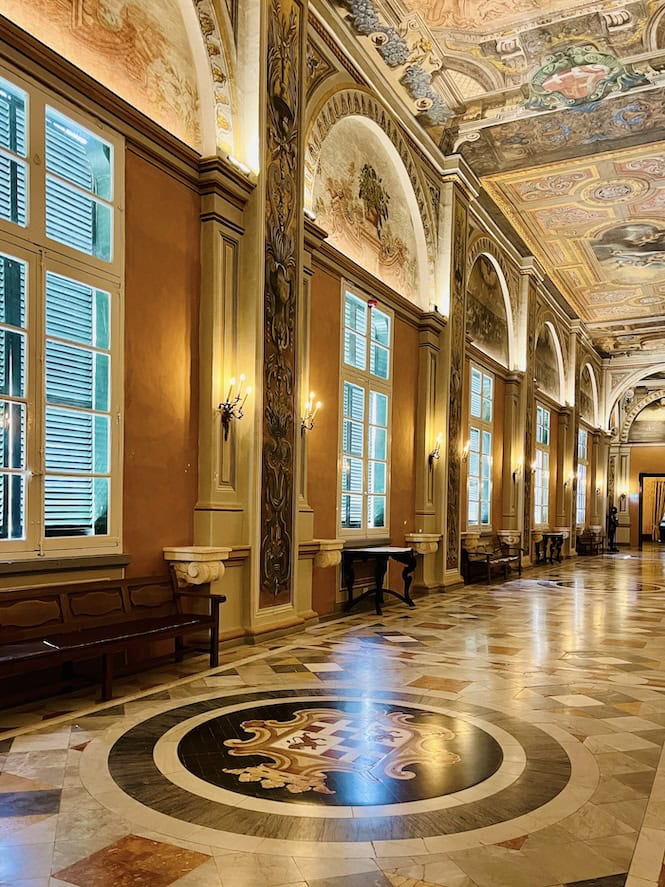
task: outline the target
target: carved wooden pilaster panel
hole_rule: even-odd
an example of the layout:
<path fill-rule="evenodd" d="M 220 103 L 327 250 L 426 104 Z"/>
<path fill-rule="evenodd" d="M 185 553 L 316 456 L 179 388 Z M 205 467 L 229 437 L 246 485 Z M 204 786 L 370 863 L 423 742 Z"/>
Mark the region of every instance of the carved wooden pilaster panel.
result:
<path fill-rule="evenodd" d="M 536 293 L 534 281 L 529 282 L 527 314 L 527 364 L 525 380 L 525 396 L 526 400 L 525 417 L 525 428 L 524 451 L 525 455 L 524 478 L 524 539 L 529 540 L 531 536 L 532 514 L 532 477 L 531 464 L 534 456 L 533 445 L 533 424 L 535 389 L 534 391 L 535 359 L 536 309 Z"/>
<path fill-rule="evenodd" d="M 260 576 L 260 608 L 280 605 L 291 601 L 293 562 L 297 554 L 294 545 L 295 512 L 296 374 L 297 349 L 296 308 L 301 270 L 299 209 L 302 204 L 301 169 L 301 78 L 303 35 L 303 9 L 295 0 L 271 0 L 267 52 L 266 222 L 264 314 L 263 423 Z"/>
<path fill-rule="evenodd" d="M 453 220 L 452 289 L 450 315 L 450 333 L 451 339 L 448 426 L 448 472 L 446 542 L 446 569 L 451 570 L 459 569 L 460 557 L 460 509 L 462 405 L 465 336 L 465 323 L 466 259 L 468 215 L 466 206 L 456 195 Z"/>

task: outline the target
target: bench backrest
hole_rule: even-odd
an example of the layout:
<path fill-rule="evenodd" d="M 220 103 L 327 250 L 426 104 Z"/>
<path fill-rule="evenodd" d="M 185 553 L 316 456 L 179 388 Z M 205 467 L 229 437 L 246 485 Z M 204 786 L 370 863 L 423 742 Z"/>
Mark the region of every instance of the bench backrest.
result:
<path fill-rule="evenodd" d="M 112 624 L 141 620 L 149 617 L 170 615 L 178 610 L 172 581 L 166 577 L 147 577 L 134 579 L 108 579 L 89 582 L 0 591 L 0 644 L 45 637 Z"/>

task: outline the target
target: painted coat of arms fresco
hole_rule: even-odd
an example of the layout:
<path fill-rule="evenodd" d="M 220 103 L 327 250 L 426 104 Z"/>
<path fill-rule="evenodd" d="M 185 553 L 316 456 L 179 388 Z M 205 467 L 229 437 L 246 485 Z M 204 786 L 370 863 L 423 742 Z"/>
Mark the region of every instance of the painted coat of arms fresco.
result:
<path fill-rule="evenodd" d="M 435 760 L 441 768 L 460 762 L 460 756 L 446 748 L 446 743 L 456 737 L 454 732 L 438 724 L 416 723 L 412 714 L 374 710 L 368 716 L 364 713 L 330 708 L 299 709 L 288 719 L 245 720 L 241 722 L 242 729 L 253 735 L 251 739 L 229 739 L 224 742 L 233 757 L 260 756 L 268 761 L 239 768 L 225 768 L 224 772 L 236 776 L 241 783 L 255 782 L 267 789 L 285 789 L 293 795 L 312 791 L 324 795 L 336 794 L 328 781 L 328 774 L 334 772 L 351 774 L 370 783 L 377 783 L 385 776 L 397 780 L 411 780 L 415 778 L 414 765 Z"/>
<path fill-rule="evenodd" d="M 643 74 L 634 72 L 624 65 L 613 55 L 599 50 L 595 45 L 587 43 L 566 46 L 554 51 L 546 56 L 543 65 L 531 80 L 529 97 L 526 103 L 527 108 L 538 110 L 549 110 L 561 107 L 583 107 L 598 101 L 611 92 L 623 92 L 648 82 Z"/>

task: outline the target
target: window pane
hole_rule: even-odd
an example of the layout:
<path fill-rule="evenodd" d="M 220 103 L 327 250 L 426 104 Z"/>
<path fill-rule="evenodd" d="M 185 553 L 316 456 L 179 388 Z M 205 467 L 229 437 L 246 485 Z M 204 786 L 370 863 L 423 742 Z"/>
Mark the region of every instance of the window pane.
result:
<path fill-rule="evenodd" d="M 48 271 L 46 278 L 46 329 L 48 335 L 83 344 L 94 345 L 101 348 L 109 348 L 109 317 L 110 303 L 109 294 L 82 283 Z"/>
<path fill-rule="evenodd" d="M 480 452 L 480 430 L 476 428 L 470 428 L 470 449 L 473 451 Z"/>
<path fill-rule="evenodd" d="M 24 397 L 26 384 L 26 334 L 11 330 L 0 329 L 0 394 L 18 397 Z"/>
<path fill-rule="evenodd" d="M 49 537 L 60 536 L 64 537 L 100 535 L 108 532 L 109 479 L 103 478 L 52 477 L 46 476 L 45 481 L 44 508 L 45 512 L 45 535 Z"/>
<path fill-rule="evenodd" d="M 358 298 L 347 292 L 345 300 L 345 326 L 350 329 L 354 330 L 363 336 L 366 336 L 367 330 L 367 305 L 365 301 Z"/>
<path fill-rule="evenodd" d="M 344 363 L 364 371 L 366 364 L 366 339 L 352 331 L 345 330 Z"/>
<path fill-rule="evenodd" d="M 389 375 L 389 353 L 387 349 L 379 345 L 372 344 L 370 358 L 370 373 L 382 379 L 388 379 Z"/>
<path fill-rule="evenodd" d="M 47 105 L 46 112 L 46 168 L 48 172 L 55 173 L 82 188 L 106 200 L 111 200 L 113 192 L 112 173 L 112 146 L 95 136 L 91 132 Z"/>
<path fill-rule="evenodd" d="M 477 500 L 479 497 L 479 481 L 477 477 L 470 477 L 468 483 L 468 493 L 469 499 Z"/>
<path fill-rule="evenodd" d="M 343 461 L 342 482 L 342 489 L 346 492 L 352 492 L 361 493 L 363 489 L 363 464 L 362 460 L 345 457 Z"/>
<path fill-rule="evenodd" d="M 490 422 L 492 421 L 492 404 L 491 400 L 483 399 L 482 404 L 482 417 L 483 421 Z"/>
<path fill-rule="evenodd" d="M 360 421 L 364 420 L 364 402 L 365 394 L 364 389 L 351 383 L 344 382 L 344 416 Z"/>
<path fill-rule="evenodd" d="M 361 527 L 362 515 L 362 496 L 355 496 L 343 494 L 341 500 L 341 527 L 347 529 L 357 529 Z"/>
<path fill-rule="evenodd" d="M 490 513 L 489 502 L 483 501 L 480 506 L 481 520 L 481 525 L 489 525 L 489 517 Z"/>
<path fill-rule="evenodd" d="M 110 359 L 108 354 L 98 353 L 95 356 L 95 392 L 94 409 L 101 411 L 108 411 L 110 407 Z"/>
<path fill-rule="evenodd" d="M 484 455 L 482 457 L 482 477 L 487 480 L 491 474 L 491 457 Z"/>
<path fill-rule="evenodd" d="M 384 427 L 387 427 L 388 421 L 388 396 L 370 390 L 370 409 L 369 420 L 371 424 Z"/>
<path fill-rule="evenodd" d="M 26 321 L 26 266 L 24 262 L 5 255 L 0 254 L 0 323 L 6 324 L 25 329 Z"/>
<path fill-rule="evenodd" d="M 487 375 L 483 374 L 482 379 L 483 394 L 483 398 L 492 401 L 493 381 L 492 377 Z"/>
<path fill-rule="evenodd" d="M 26 127 L 25 123 L 27 94 L 15 85 L 0 77 L 0 145 L 14 153 L 26 157 Z"/>
<path fill-rule="evenodd" d="M 0 401 L 0 467 L 7 469 L 25 469 L 26 435 L 26 405 L 21 403 L 12 403 L 5 401 Z"/>
<path fill-rule="evenodd" d="M 362 424 L 348 420 L 344 420 L 343 431 L 343 452 L 349 454 L 361 457 L 363 456 L 364 432 L 364 428 Z"/>
<path fill-rule="evenodd" d="M 492 445 L 492 436 L 490 432 L 483 431 L 482 436 L 482 450 L 483 454 L 487 455 L 491 455 Z"/>
<path fill-rule="evenodd" d="M 112 224 L 112 211 L 110 207 L 47 175 L 46 184 L 46 232 L 48 237 L 73 248 L 108 262 L 111 258 Z"/>
<path fill-rule="evenodd" d="M 95 416 L 90 413 L 48 407 L 46 411 L 46 447 L 45 454 L 47 470 L 62 471 L 108 473 L 109 467 L 110 419 L 106 416 Z"/>
<path fill-rule="evenodd" d="M 0 539 L 7 540 L 16 540 L 25 538 L 25 479 L 23 475 L 0 473 Z"/>
<path fill-rule="evenodd" d="M 385 516 L 386 498 L 382 496 L 370 496 L 368 499 L 368 528 L 380 528 L 385 526 Z"/>
<path fill-rule="evenodd" d="M 387 434 L 385 429 L 375 427 L 371 426 L 369 430 L 369 457 L 375 459 L 386 460 L 387 456 Z"/>
<path fill-rule="evenodd" d="M 83 408 L 93 408 L 93 351 L 48 340 L 46 344 L 46 379 L 47 399 L 49 403 L 68 405 Z"/>
<path fill-rule="evenodd" d="M 385 346 L 389 346 L 390 332 L 390 319 L 387 315 L 375 308 L 373 308 L 371 318 L 371 337 L 372 341 L 379 343 Z"/>
<path fill-rule="evenodd" d="M 386 493 L 386 464 L 383 462 L 370 461 L 368 465 L 368 491 L 371 493 Z"/>
<path fill-rule="evenodd" d="M 471 451 L 469 455 L 469 473 L 475 475 L 479 475 L 480 471 L 480 456 L 478 452 Z"/>
<path fill-rule="evenodd" d="M 11 159 L 0 152 L 0 217 L 18 225 L 25 227 L 27 222 L 27 171 L 25 163 L 19 160 Z"/>
<path fill-rule="evenodd" d="M 469 501 L 468 506 L 468 524 L 479 524 L 479 505 L 478 501 Z"/>

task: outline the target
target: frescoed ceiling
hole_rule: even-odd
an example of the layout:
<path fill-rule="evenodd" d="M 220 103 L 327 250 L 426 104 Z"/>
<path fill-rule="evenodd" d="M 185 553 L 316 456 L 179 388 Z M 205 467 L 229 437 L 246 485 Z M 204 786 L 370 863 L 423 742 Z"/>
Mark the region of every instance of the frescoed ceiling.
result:
<path fill-rule="evenodd" d="M 600 322 L 612 319 L 637 319 L 665 313 L 665 141 L 648 146 L 597 155 L 593 158 L 549 164 L 532 169 L 509 172 L 487 177 L 485 187 L 527 243 L 550 271 L 550 275 L 562 293 L 585 321 Z"/>
<path fill-rule="evenodd" d="M 321 13 L 343 43 L 355 43 L 368 67 L 410 112 L 444 153 L 461 153 L 567 300 L 588 326 L 598 349 L 605 354 L 660 348 L 665 342 L 665 0 L 602 0 L 592 3 L 575 0 L 327 0 Z"/>

